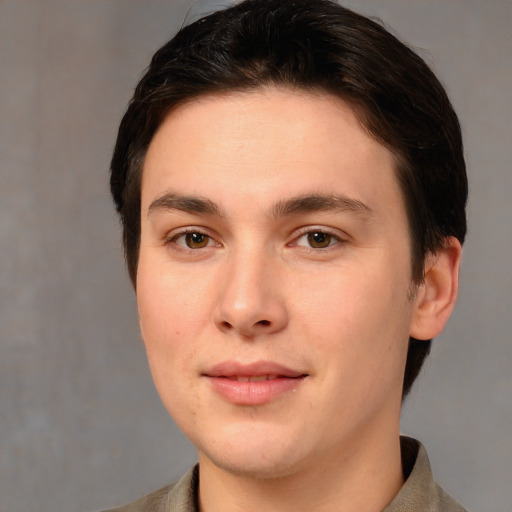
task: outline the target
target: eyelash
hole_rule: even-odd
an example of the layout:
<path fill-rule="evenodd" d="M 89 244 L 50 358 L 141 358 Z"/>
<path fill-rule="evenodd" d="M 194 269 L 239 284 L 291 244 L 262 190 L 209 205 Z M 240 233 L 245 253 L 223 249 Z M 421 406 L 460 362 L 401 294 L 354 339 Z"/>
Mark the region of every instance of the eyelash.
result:
<path fill-rule="evenodd" d="M 189 251 L 194 252 L 204 248 L 211 247 L 210 243 L 212 242 L 218 247 L 221 245 L 211 236 L 204 231 L 204 229 L 191 227 L 178 232 L 174 232 L 166 236 L 164 241 L 165 245 L 173 245 L 180 250 Z M 208 239 L 207 244 L 202 247 L 193 248 L 186 245 L 186 242 L 182 245 L 177 242 L 180 238 L 184 238 L 188 235 L 199 235 Z"/>
<path fill-rule="evenodd" d="M 347 242 L 346 238 L 324 227 L 317 228 L 308 226 L 299 232 L 287 246 L 292 247 L 296 246 L 314 252 L 325 251 L 333 247 Z M 204 228 L 196 228 L 192 227 L 181 231 L 171 233 L 165 237 L 164 244 L 168 246 L 173 245 L 175 249 L 190 252 L 196 252 L 202 249 L 213 247 L 221 247 L 221 244 L 215 240 L 215 238 L 205 232 Z M 185 240 L 183 244 L 177 243 L 182 237 L 184 240 L 187 235 L 198 235 L 207 239 L 206 244 L 200 247 L 190 247 Z M 328 238 L 327 245 L 320 247 L 312 247 L 310 238 L 306 244 L 300 244 L 299 241 L 304 238 L 313 236 L 318 234 Z M 322 244 L 322 239 L 317 242 Z"/>
<path fill-rule="evenodd" d="M 329 249 L 333 247 L 347 242 L 347 238 L 340 235 L 340 233 L 336 233 L 331 230 L 324 227 L 313 227 L 309 226 L 303 229 L 288 245 L 291 246 L 297 246 L 302 247 L 306 250 L 317 252 L 318 251 L 324 251 Z M 306 245 L 302 245 L 298 243 L 302 238 L 311 236 L 316 234 L 320 234 L 329 237 L 329 243 L 324 247 L 312 247 L 309 240 Z"/>

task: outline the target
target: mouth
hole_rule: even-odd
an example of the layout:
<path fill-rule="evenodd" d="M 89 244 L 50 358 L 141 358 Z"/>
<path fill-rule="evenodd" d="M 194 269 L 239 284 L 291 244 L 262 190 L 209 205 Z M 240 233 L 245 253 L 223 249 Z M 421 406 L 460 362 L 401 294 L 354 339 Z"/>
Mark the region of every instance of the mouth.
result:
<path fill-rule="evenodd" d="M 288 377 L 277 375 L 261 375 L 257 376 L 234 376 L 224 377 L 226 378 L 233 381 L 242 382 L 262 382 L 266 381 L 275 380 L 281 377 L 282 378 L 286 378 Z"/>
<path fill-rule="evenodd" d="M 215 393 L 219 395 L 224 400 L 236 405 L 252 406 L 265 404 L 298 389 L 306 378 L 308 374 L 270 362 L 255 362 L 247 365 L 229 361 L 214 366 L 202 375 L 207 378 Z"/>

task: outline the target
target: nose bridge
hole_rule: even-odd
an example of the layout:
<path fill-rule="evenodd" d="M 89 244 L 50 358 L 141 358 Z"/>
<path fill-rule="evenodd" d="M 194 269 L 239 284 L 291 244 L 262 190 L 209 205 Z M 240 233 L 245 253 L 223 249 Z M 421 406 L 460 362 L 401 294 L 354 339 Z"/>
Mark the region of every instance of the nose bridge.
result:
<path fill-rule="evenodd" d="M 281 329 L 287 322 L 286 308 L 283 299 L 278 292 L 276 285 L 280 272 L 278 258 L 262 244 L 248 243 L 233 250 L 226 259 L 225 266 L 219 285 L 218 302 L 215 309 L 215 321 L 218 327 L 223 330 L 233 330 L 245 336 L 253 336 L 264 332 L 268 333 Z"/>
<path fill-rule="evenodd" d="M 255 246 L 256 244 L 247 245 L 236 250 L 230 255 L 224 278 L 225 282 L 223 302 L 225 303 L 225 307 L 246 314 L 253 312 L 261 308 L 264 301 L 264 296 L 267 295 L 267 288 L 269 284 L 267 280 L 270 272 L 270 258 L 266 251 Z"/>

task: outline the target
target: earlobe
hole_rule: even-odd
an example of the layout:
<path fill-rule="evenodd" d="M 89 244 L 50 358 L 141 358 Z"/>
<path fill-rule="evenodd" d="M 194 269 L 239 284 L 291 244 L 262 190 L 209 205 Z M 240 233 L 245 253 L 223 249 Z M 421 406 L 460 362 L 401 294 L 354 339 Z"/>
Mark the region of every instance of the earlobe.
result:
<path fill-rule="evenodd" d="M 416 339 L 423 340 L 431 339 L 440 334 L 446 324 L 456 302 L 458 291 L 459 272 L 462 250 L 460 242 L 455 237 L 448 237 L 445 241 L 444 246 L 435 253 L 427 256 L 425 263 L 425 274 L 423 283 L 419 286 L 414 300 L 416 302 L 411 324 L 410 336 Z"/>

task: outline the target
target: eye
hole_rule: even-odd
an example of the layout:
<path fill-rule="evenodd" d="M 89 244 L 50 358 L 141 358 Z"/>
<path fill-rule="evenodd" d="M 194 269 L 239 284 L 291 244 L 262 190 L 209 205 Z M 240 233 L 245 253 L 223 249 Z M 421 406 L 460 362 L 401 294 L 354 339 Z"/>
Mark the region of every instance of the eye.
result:
<path fill-rule="evenodd" d="M 181 247 L 189 249 L 201 249 L 206 247 L 217 246 L 216 242 L 209 236 L 203 233 L 196 231 L 187 232 L 178 234 L 171 238 L 169 241 Z"/>
<path fill-rule="evenodd" d="M 321 230 L 313 230 L 305 233 L 296 240 L 296 245 L 306 247 L 317 249 L 322 249 L 327 248 L 336 244 L 340 242 L 339 237 Z"/>

